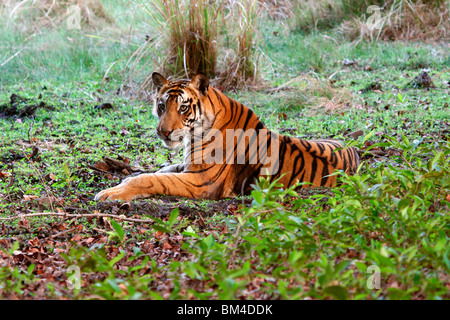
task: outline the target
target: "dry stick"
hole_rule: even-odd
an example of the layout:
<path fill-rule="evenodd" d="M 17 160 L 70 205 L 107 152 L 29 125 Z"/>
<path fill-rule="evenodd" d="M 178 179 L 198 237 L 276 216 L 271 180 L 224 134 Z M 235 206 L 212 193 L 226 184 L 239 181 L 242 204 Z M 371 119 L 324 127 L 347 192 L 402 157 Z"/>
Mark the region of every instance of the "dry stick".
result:
<path fill-rule="evenodd" d="M 406 159 L 403 154 L 402 152 L 401 157 L 407 164 L 411 170 L 411 171 L 415 171 L 414 170 L 411 165 Z"/>
<path fill-rule="evenodd" d="M 33 118 L 28 131 L 28 139 L 30 144 L 32 143 L 33 133 L 33 127 L 35 120 L 34 116 Z"/>
<path fill-rule="evenodd" d="M 154 220 L 148 219 L 138 219 L 128 218 L 121 215 L 121 216 L 110 214 L 69 214 L 65 213 L 47 212 L 49 213 L 44 213 L 24 214 L 13 217 L 5 218 L 0 218 L 0 221 L 6 221 L 32 217 L 41 216 L 58 216 L 66 218 L 73 218 L 94 217 L 106 217 L 118 219 L 125 221 L 141 223 L 147 223 L 154 222 Z"/>
<path fill-rule="evenodd" d="M 38 175 L 38 177 L 41 182 L 42 186 L 44 186 L 44 188 L 48 198 L 50 199 L 50 204 L 51 210 L 54 210 L 53 205 L 53 203 L 52 196 L 55 200 L 56 198 L 53 193 L 48 186 L 43 178 L 41 173 L 38 168 L 34 165 L 32 161 L 29 162 L 29 163 L 37 173 Z"/>
<path fill-rule="evenodd" d="M 290 84 L 298 80 L 307 79 L 303 76 L 299 76 L 294 78 L 279 86 L 278 87 L 266 90 L 265 89 L 265 93 L 277 92 L 281 90 L 286 90 L 293 89 L 293 87 L 289 87 Z"/>
<path fill-rule="evenodd" d="M 102 173 L 106 173 L 111 174 L 111 172 L 101 169 L 94 167 L 96 166 L 91 165 L 87 165 L 89 168 Z"/>
<path fill-rule="evenodd" d="M 376 156 L 380 157 L 388 155 L 387 154 L 387 152 L 380 150 L 371 150 L 367 151 L 363 150 L 357 150 L 358 154 L 362 156 L 363 155 L 367 155 Z"/>
<path fill-rule="evenodd" d="M 122 161 L 110 158 L 111 157 L 104 157 L 105 162 L 109 165 L 108 166 L 117 171 L 123 171 L 124 169 L 131 173 L 132 172 L 134 172 L 133 168 L 128 164 Z"/>
<path fill-rule="evenodd" d="M 69 233 L 73 231 L 75 231 L 79 228 L 77 227 L 73 227 L 75 228 L 68 229 L 52 235 L 50 235 L 50 238 L 55 238 L 64 234 Z"/>
<path fill-rule="evenodd" d="M 1 67 L 2 67 L 7 64 L 7 63 L 18 55 L 22 52 L 23 48 L 21 49 L 13 55 L 3 62 L 0 66 Z"/>
<path fill-rule="evenodd" d="M 108 233 L 108 231 L 106 230 L 101 229 L 93 227 L 92 228 L 93 230 L 99 232 L 104 233 Z"/>
<path fill-rule="evenodd" d="M 205 227 L 207 225 L 200 212 L 198 212 L 198 214 L 201 220 Z"/>

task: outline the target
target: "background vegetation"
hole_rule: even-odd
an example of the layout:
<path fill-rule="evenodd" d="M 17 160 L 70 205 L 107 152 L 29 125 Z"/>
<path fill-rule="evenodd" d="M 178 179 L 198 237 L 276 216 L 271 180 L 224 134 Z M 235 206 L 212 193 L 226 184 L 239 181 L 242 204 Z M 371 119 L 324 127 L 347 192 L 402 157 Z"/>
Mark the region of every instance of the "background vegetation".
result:
<path fill-rule="evenodd" d="M 450 187 L 448 1 L 387 0 L 247 1 L 129 1 L 72 0 L 62 1 L 6 1 L 0 3 L 0 295 L 7 299 L 331 299 L 449 299 L 449 227 Z M 263 180 L 257 183 L 251 196 L 219 201 L 203 201 L 161 196 L 128 204 L 91 201 L 96 193 L 130 175 L 154 171 L 172 162 L 182 161 L 179 153 L 165 150 L 153 131 L 158 120 L 151 115 L 152 86 L 148 76 L 156 70 L 173 77 L 187 77 L 200 70 L 208 73 L 214 85 L 253 109 L 273 131 L 306 139 L 337 138 L 359 148 L 363 161 L 359 173 L 351 177 L 340 175 L 340 185 L 332 189 L 282 190 Z M 372 28 L 374 11 L 367 11 L 372 4 L 380 8 L 379 28 Z M 80 271 L 80 287 L 71 287 L 75 269 Z M 79 29 L 74 18 L 73 4 L 80 14 Z"/>

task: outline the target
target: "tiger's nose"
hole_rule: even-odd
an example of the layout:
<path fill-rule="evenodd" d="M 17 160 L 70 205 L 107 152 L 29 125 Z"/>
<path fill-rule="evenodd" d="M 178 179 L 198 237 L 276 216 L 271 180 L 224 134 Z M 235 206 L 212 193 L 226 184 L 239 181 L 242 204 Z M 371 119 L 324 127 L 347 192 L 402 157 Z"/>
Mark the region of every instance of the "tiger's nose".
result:
<path fill-rule="evenodd" d="M 173 131 L 168 131 L 160 130 L 160 134 L 161 132 L 164 136 L 169 137 L 169 136 L 172 132 Z"/>

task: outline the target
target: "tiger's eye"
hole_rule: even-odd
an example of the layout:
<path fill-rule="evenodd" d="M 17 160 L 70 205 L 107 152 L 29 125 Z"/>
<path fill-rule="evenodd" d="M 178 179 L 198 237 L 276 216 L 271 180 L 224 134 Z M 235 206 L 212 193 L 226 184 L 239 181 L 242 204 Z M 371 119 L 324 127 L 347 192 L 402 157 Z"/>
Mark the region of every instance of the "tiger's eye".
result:
<path fill-rule="evenodd" d="M 182 105 L 179 110 L 180 113 L 184 113 L 188 111 L 189 107 L 190 106 L 184 105 Z"/>
<path fill-rule="evenodd" d="M 158 107 L 160 111 L 164 111 L 165 107 L 166 106 L 162 103 L 160 103 L 159 102 Z"/>

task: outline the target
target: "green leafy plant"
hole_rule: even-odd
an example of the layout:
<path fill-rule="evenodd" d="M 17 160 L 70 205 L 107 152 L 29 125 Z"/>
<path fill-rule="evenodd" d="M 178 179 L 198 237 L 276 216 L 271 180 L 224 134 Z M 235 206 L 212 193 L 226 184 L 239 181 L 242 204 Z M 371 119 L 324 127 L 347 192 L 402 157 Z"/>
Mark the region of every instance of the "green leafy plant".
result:
<path fill-rule="evenodd" d="M 114 231 L 108 231 L 109 236 L 108 238 L 108 242 L 113 239 L 116 238 L 118 238 L 121 244 L 123 245 L 125 236 L 124 231 L 121 225 L 113 219 L 110 219 L 110 222 L 112 226 L 114 229 Z"/>
<path fill-rule="evenodd" d="M 71 186 L 71 182 L 76 178 L 72 173 L 70 169 L 66 163 L 63 163 L 62 167 L 66 178 L 65 180 L 69 189 Z"/>

